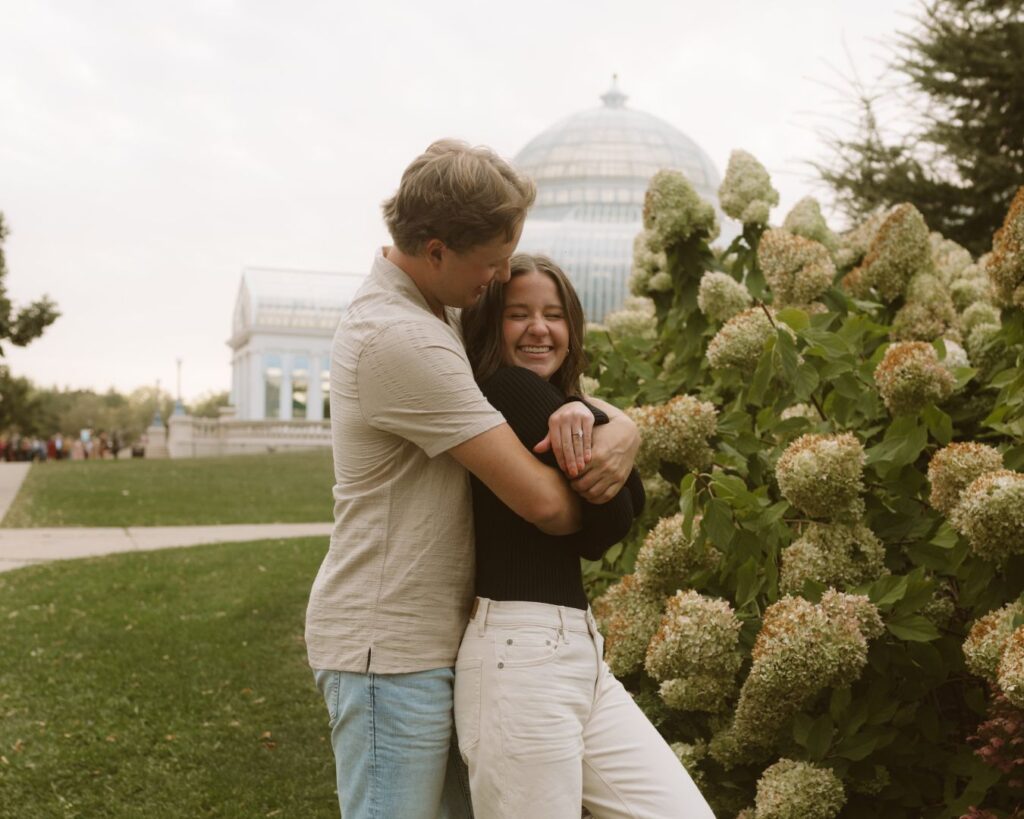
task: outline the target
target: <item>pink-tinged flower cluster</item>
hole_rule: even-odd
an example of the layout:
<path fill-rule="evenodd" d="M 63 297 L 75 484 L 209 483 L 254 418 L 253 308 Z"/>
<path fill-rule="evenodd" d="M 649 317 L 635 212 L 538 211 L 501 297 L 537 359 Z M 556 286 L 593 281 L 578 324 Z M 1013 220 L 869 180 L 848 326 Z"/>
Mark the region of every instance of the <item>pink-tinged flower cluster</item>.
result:
<path fill-rule="evenodd" d="M 832 284 L 836 271 L 828 249 L 820 243 L 783 230 L 769 229 L 762 235 L 758 248 L 758 260 L 766 280 L 773 293 L 775 307 L 808 305 L 822 295 Z"/>
<path fill-rule="evenodd" d="M 638 579 L 646 588 L 656 590 L 663 595 L 672 594 L 684 586 L 694 572 L 716 567 L 721 559 L 721 553 L 705 541 L 700 541 L 696 536 L 698 519 L 693 526 L 693 532 L 687 536 L 684 526 L 684 515 L 680 514 L 660 519 L 647 534 L 637 555 L 635 573 Z"/>
<path fill-rule="evenodd" d="M 888 303 L 903 295 L 912 279 L 919 274 L 930 272 L 932 268 L 931 248 L 928 228 L 922 216 L 913 205 L 905 203 L 896 206 L 889 211 L 874 238 L 860 268 L 860 280 L 864 290 L 876 292 L 883 301 Z"/>
<path fill-rule="evenodd" d="M 709 464 L 713 454 L 707 440 L 715 433 L 717 422 L 717 411 L 713 404 L 685 395 L 678 395 L 661 405 L 646 405 L 627 409 L 627 413 L 637 426 L 641 439 L 641 448 L 637 457 L 637 467 L 644 475 L 656 473 L 661 462 L 683 465 L 691 469 L 699 469 Z"/>
<path fill-rule="evenodd" d="M 915 414 L 930 404 L 942 403 L 952 395 L 956 381 L 950 370 L 941 363 L 933 346 L 925 342 L 908 341 L 895 343 L 889 346 L 874 372 L 874 379 L 885 404 L 892 415 Z"/>
<path fill-rule="evenodd" d="M 793 441 L 781 455 L 776 465 L 775 473 L 781 493 L 790 503 L 810 517 L 834 521 L 859 520 L 864 505 L 860 497 L 863 490 L 863 470 L 865 455 L 862 445 L 851 432 L 834 435 L 806 434 Z"/>
<path fill-rule="evenodd" d="M 781 594 L 800 594 L 807 580 L 842 589 L 877 579 L 888 572 L 884 564 L 885 546 L 864 523 L 853 524 L 831 523 L 812 523 L 782 552 L 779 583 Z"/>
<path fill-rule="evenodd" d="M 767 609 L 752 653 L 753 665 L 741 689 L 732 725 L 715 736 L 710 746 L 712 757 L 727 767 L 764 758 L 776 745 L 782 729 L 792 717 L 822 690 L 837 684 L 848 684 L 858 678 L 866 663 L 868 641 L 883 633 L 884 628 L 877 608 L 864 596 L 846 594 L 829 590 L 818 605 L 799 597 L 784 597 Z"/>
<path fill-rule="evenodd" d="M 1005 306 L 1024 306 L 1024 185 L 1015 194 L 1003 225 L 993 237 L 993 250 L 986 260 L 985 268 L 999 303 Z"/>

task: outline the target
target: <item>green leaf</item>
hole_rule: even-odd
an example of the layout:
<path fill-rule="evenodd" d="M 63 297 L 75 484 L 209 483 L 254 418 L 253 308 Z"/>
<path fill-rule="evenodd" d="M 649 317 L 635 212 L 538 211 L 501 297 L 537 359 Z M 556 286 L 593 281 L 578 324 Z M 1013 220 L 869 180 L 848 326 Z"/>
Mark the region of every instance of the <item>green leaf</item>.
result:
<path fill-rule="evenodd" d="M 844 686 L 833 690 L 830 700 L 829 707 L 829 712 L 834 722 L 839 723 L 842 716 L 844 714 L 852 699 L 852 693 L 849 686 Z"/>
<path fill-rule="evenodd" d="M 953 424 L 950 416 L 933 405 L 931 405 L 924 410 L 923 415 L 929 431 L 936 440 L 944 446 L 952 440 L 953 434 Z"/>
<path fill-rule="evenodd" d="M 878 608 L 890 607 L 904 597 L 908 587 L 908 578 L 904 576 L 890 576 L 883 577 L 871 584 L 868 590 L 868 597 Z"/>
<path fill-rule="evenodd" d="M 816 761 L 824 758 L 831 744 L 834 731 L 832 720 L 829 714 L 823 714 L 814 721 L 807 736 L 805 746 L 811 759 Z"/>
<path fill-rule="evenodd" d="M 940 525 L 935 536 L 928 543 L 943 549 L 952 549 L 959 543 L 959 535 L 947 521 L 943 521 Z"/>
<path fill-rule="evenodd" d="M 726 502 L 717 498 L 710 500 L 705 508 L 702 523 L 704 530 L 715 545 L 721 547 L 726 547 L 730 544 L 735 533 L 735 527 L 731 509 Z"/>
<path fill-rule="evenodd" d="M 695 494 L 696 476 L 691 473 L 684 477 L 680 483 L 680 500 L 679 505 L 680 511 L 683 515 L 683 531 L 688 538 L 692 535 L 693 528 L 693 523 L 695 516 Z"/>
<path fill-rule="evenodd" d="M 879 740 L 878 735 L 871 732 L 864 732 L 843 740 L 836 748 L 835 755 L 854 761 L 862 760 L 869 756 L 877 747 Z"/>
<path fill-rule="evenodd" d="M 885 624 L 891 634 L 902 640 L 917 642 L 927 642 L 937 639 L 940 635 L 935 626 L 924 616 L 917 614 L 912 614 L 895 618 Z"/>
<path fill-rule="evenodd" d="M 760 589 L 757 560 L 751 557 L 741 565 L 737 572 L 737 586 L 735 603 L 737 608 L 743 608 L 755 598 Z"/>
<path fill-rule="evenodd" d="M 806 329 L 810 324 L 810 319 L 808 313 L 798 308 L 792 307 L 788 307 L 778 311 L 777 316 L 779 319 L 793 329 L 798 331 Z"/>

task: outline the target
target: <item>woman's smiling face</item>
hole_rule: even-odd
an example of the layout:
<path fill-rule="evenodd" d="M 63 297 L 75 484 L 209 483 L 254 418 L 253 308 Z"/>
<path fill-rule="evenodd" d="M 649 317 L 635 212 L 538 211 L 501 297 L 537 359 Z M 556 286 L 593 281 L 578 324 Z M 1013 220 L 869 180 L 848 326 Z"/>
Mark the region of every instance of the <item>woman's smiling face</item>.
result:
<path fill-rule="evenodd" d="M 545 274 L 535 270 L 513 277 L 506 287 L 502 321 L 503 339 L 502 359 L 505 364 L 527 368 L 547 381 L 560 368 L 568 353 L 569 332 L 564 310 L 555 281 Z"/>

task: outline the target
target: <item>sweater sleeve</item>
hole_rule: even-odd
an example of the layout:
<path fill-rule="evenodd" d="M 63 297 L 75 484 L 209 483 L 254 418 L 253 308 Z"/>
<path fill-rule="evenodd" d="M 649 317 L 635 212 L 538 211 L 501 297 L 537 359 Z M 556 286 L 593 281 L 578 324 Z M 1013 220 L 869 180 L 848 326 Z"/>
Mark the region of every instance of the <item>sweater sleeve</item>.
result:
<path fill-rule="evenodd" d="M 507 367 L 499 370 L 481 385 L 481 390 L 494 407 L 501 412 L 524 446 L 531 449 L 548 434 L 548 417 L 563 404 L 565 400 L 558 389 L 526 368 Z M 583 557 L 593 560 L 599 558 L 606 550 L 626 536 L 634 518 L 643 509 L 644 497 L 642 484 L 634 469 L 625 485 L 613 499 L 603 504 L 592 504 L 581 499 L 582 530 L 558 539 L 561 544 Z M 551 451 L 538 456 L 545 464 L 557 468 L 557 463 Z"/>

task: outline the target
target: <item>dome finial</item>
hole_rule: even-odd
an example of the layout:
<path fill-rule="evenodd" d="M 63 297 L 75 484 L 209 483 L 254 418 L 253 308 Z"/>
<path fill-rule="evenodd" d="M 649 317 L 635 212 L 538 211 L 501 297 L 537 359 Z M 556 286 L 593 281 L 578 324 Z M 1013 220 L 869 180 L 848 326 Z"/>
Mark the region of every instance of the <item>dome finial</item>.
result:
<path fill-rule="evenodd" d="M 612 74 L 612 84 L 609 90 L 600 97 L 606 107 L 613 108 L 623 108 L 628 97 L 619 90 L 618 83 L 618 74 Z"/>

